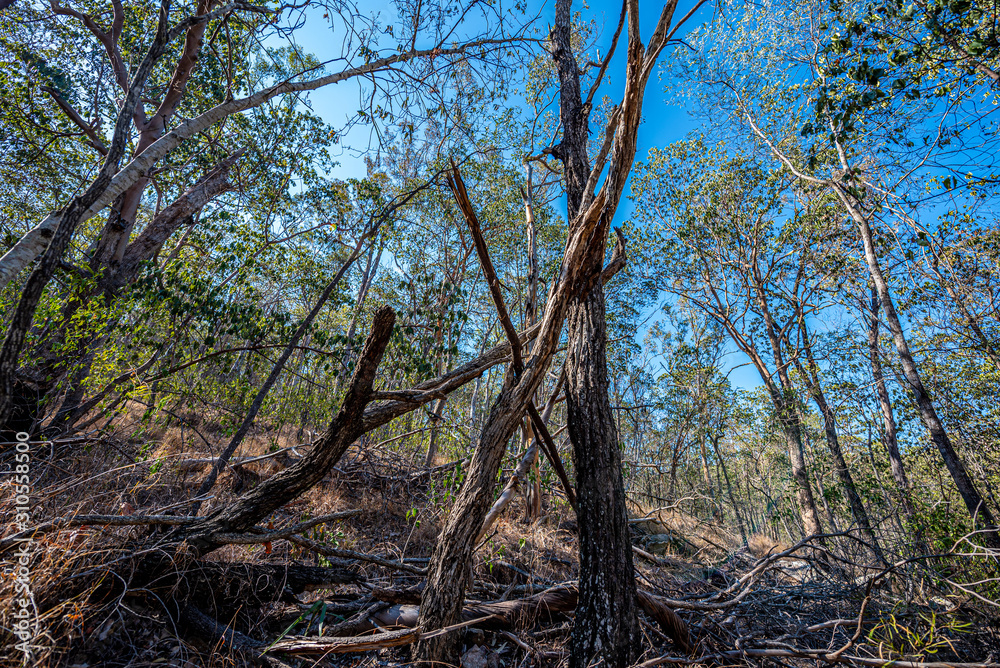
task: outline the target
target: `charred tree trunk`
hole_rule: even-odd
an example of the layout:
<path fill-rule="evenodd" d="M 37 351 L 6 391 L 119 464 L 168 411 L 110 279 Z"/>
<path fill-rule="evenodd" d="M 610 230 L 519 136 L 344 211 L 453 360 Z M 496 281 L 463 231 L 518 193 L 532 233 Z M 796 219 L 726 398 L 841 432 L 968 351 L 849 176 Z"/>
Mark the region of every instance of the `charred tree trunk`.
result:
<path fill-rule="evenodd" d="M 568 315 L 567 390 L 568 423 L 577 475 L 580 564 L 580 597 L 571 638 L 570 667 L 579 668 L 599 664 L 615 667 L 631 665 L 640 653 L 640 642 L 635 583 L 619 443 L 608 394 L 605 311 L 603 286 L 599 284 L 574 302 Z"/>
<path fill-rule="evenodd" d="M 568 427 L 573 449 L 578 491 L 577 517 L 579 530 L 580 594 L 571 637 L 570 668 L 598 665 L 621 668 L 632 664 L 639 654 L 639 633 L 633 564 L 618 437 L 608 395 L 605 298 L 600 278 L 594 283 L 577 289 L 567 315 L 566 387 Z M 569 0 L 557 2 L 552 55 L 560 79 L 560 106 L 563 134 L 557 155 L 564 165 L 569 219 L 575 218 L 584 204 L 593 168 L 588 154 L 590 103 L 585 103 L 580 85 L 580 75 L 572 45 L 572 24 Z M 593 245 L 584 257 L 585 267 L 590 273 L 600 269 L 613 211 L 601 213 Z M 638 43 L 637 2 L 624 9 L 614 41 L 616 42 L 628 12 L 630 61 L 641 60 L 642 48 Z M 630 141 L 635 142 L 634 129 Z"/>
<path fill-rule="evenodd" d="M 617 208 L 633 165 L 644 89 L 660 53 L 673 34 L 670 29 L 675 4 L 665 5 L 646 48 L 640 40 L 638 0 L 625 2 L 610 55 L 628 17 L 628 54 L 622 103 L 610 115 L 601 149 L 592 170 L 587 151 L 590 138 L 589 112 L 597 86 L 583 100 L 579 72 L 572 46 L 571 0 L 558 0 L 550 50 L 558 72 L 563 140 L 549 151 L 566 166 L 565 174 L 569 214 L 568 237 L 559 275 L 551 290 L 530 358 L 523 360 L 497 284 L 482 239 L 475 240 L 502 324 L 511 342 L 512 363 L 473 456 L 471 468 L 433 553 L 419 622 L 425 631 L 458 621 L 474 540 L 483 522 L 506 444 L 527 408 L 536 429 L 544 436 L 546 430 L 531 402 L 556 349 L 563 323 L 572 306 L 578 334 L 591 335 L 589 322 L 599 319 L 599 333 L 604 334 L 603 294 L 599 274 L 612 216 Z M 454 636 L 443 635 L 418 642 L 413 657 L 424 665 L 441 661 L 456 662 Z M 580 608 L 584 615 L 610 607 L 609 595 L 620 597 L 620 590 L 605 590 L 598 580 L 581 595 Z M 456 170 L 452 186 L 471 228 L 479 227 Z M 626 617 L 613 622 L 629 627 L 628 619 L 635 616 L 634 580 L 631 597 L 614 601 L 614 608 Z M 605 516 L 593 522 L 611 521 L 617 502 L 606 498 L 588 507 Z M 604 339 L 584 342 L 584 346 L 599 346 L 600 357 L 593 353 L 580 358 L 583 363 L 599 362 L 604 375 Z M 574 641 L 573 665 L 580 665 L 580 657 L 596 656 L 602 648 L 587 652 L 584 642 Z M 603 454 L 610 446 L 618 457 L 617 439 L 599 444 Z M 627 530 L 622 493 L 619 534 Z M 579 395 L 577 405 L 593 410 L 588 395 Z M 611 58 L 606 58 L 595 80 L 602 82 Z M 597 370 L 582 368 L 579 378 L 596 377 Z M 606 377 L 596 400 L 607 402 Z M 630 648 L 603 648 L 610 654 L 631 652 Z M 606 165 L 608 172 L 598 192 L 594 192 Z M 592 541 L 607 541 L 609 537 L 587 534 Z M 588 425 L 576 425 L 583 439 L 584 432 Z M 609 403 L 606 424 L 612 424 Z M 613 475 L 621 476 L 620 461 Z M 577 622 L 589 626 L 578 613 Z M 581 539 L 581 551 L 590 550 Z M 578 344 L 571 335 L 570 348 Z M 591 577 L 582 571 L 581 580 Z M 604 436 L 603 429 L 592 438 Z M 599 621 L 609 623 L 607 614 Z"/>

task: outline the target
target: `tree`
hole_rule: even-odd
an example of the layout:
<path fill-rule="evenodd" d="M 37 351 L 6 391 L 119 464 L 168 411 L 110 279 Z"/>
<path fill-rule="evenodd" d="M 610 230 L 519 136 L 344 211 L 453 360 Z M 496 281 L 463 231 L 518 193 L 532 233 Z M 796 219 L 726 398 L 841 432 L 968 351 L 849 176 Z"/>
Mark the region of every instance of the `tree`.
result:
<path fill-rule="evenodd" d="M 233 13 L 260 14 L 256 7 L 205 4 L 173 9 L 164 3 L 157 13 L 140 17 L 154 36 L 144 47 L 136 34 L 123 35 L 126 10 L 120 3 L 113 3 L 111 28 L 103 28 L 93 16 L 53 3 L 53 13 L 81 22 L 104 48 L 122 98 L 99 111 L 114 119 L 112 139 L 103 138 L 58 94 L 54 99 L 97 147 L 102 160 L 97 178 L 82 186 L 83 192 L 24 234 L 0 261 L 0 275 L 5 285 L 40 253 L 42 258 L 26 281 L 0 354 L 0 424 L 5 424 L 15 404 L 28 413 L 20 421 L 33 421 L 38 412 L 30 395 L 50 393 L 51 384 L 36 391 L 18 392 L 18 361 L 42 294 L 64 259 L 64 255 L 79 226 L 112 205 L 112 214 L 95 237 L 86 258 L 90 271 L 100 276 L 98 288 L 81 297 L 84 302 L 109 289 L 121 275 L 121 267 L 138 265 L 165 241 L 198 206 L 190 202 L 184 214 L 151 223 L 142 233 L 157 237 L 154 243 L 129 242 L 152 173 L 164 158 L 194 146 L 190 140 L 214 128 L 227 119 L 280 99 L 363 76 L 412 95 L 396 117 L 427 117 L 423 108 L 428 99 L 452 89 L 445 84 L 452 70 L 471 57 L 493 67 L 502 63 L 494 55 L 526 40 L 519 32 L 507 37 L 504 21 L 495 22 L 491 28 L 455 43 L 455 32 L 478 6 L 474 1 L 454 23 L 438 22 L 429 27 L 420 20 L 420 7 L 412 8 L 408 24 L 406 6 L 401 6 L 405 28 L 388 44 L 379 43 L 372 32 L 358 50 L 345 44 L 345 68 L 322 76 L 308 78 L 319 63 L 293 61 L 289 72 L 276 67 L 262 73 L 259 90 L 233 83 L 234 64 L 243 53 L 211 71 L 216 77 L 228 76 L 225 87 L 216 84 L 211 94 L 197 99 L 186 110 L 190 117 L 170 128 L 170 120 L 189 99 L 188 89 L 209 25 L 224 26 Z M 147 115 L 146 101 L 162 77 L 162 93 L 151 115 Z M 335 12 L 349 30 L 357 16 L 349 6 Z M 130 73 L 123 53 L 133 55 L 139 66 Z M 130 141 L 136 146 L 127 165 L 120 167 Z M 182 36 L 185 44 L 175 58 L 171 44 Z M 269 21 L 249 21 L 258 32 L 267 29 Z M 415 82 L 403 72 L 407 66 L 419 72 Z M 141 250 L 136 262 L 127 261 L 130 250 Z M 427 48 L 417 48 L 417 39 L 429 41 Z M 369 109 L 381 108 L 372 96 Z M 225 187 L 225 179 L 215 179 L 216 187 Z M 361 110 L 363 118 L 381 118 Z M 51 373 L 43 373 L 43 382 L 50 383 Z"/>
<path fill-rule="evenodd" d="M 938 450 L 971 516 L 986 532 L 983 539 L 992 547 L 1000 547 L 994 518 L 964 466 L 922 378 L 877 251 L 873 224 L 883 213 L 894 210 L 896 192 L 904 192 L 931 156 L 940 155 L 941 134 L 919 147 L 905 138 L 908 118 L 917 119 L 916 133 L 927 129 L 929 123 L 918 115 L 927 111 L 947 115 L 950 108 L 911 104 L 919 95 L 906 95 L 906 84 L 879 88 L 879 81 L 886 72 L 864 61 L 851 69 L 832 56 L 850 45 L 834 34 L 830 50 L 824 50 L 826 35 L 817 31 L 829 17 L 822 8 L 805 6 L 784 11 L 785 23 L 780 34 L 772 27 L 753 32 L 752 10 L 748 10 L 742 25 L 714 32 L 704 43 L 712 45 L 707 57 L 697 57 L 692 73 L 701 81 L 712 81 L 712 89 L 724 95 L 723 101 L 733 118 L 742 124 L 746 137 L 768 152 L 791 176 L 810 186 L 823 188 L 836 198 L 855 226 L 865 265 L 874 286 L 909 387 L 923 423 Z M 872 126 L 897 128 L 881 136 L 862 130 Z M 753 68 L 754 75 L 742 78 L 733 73 L 740 67 Z M 794 72 L 778 73 L 790 60 L 795 59 Z M 895 144 L 915 148 L 904 153 L 891 151 Z M 792 76 L 801 76 L 804 82 L 793 84 L 785 82 Z M 802 115 L 776 112 L 780 109 L 805 111 Z"/>
<path fill-rule="evenodd" d="M 577 423 L 579 443 L 592 446 L 593 454 L 582 454 L 577 471 L 579 481 L 602 472 L 580 470 L 590 465 L 587 457 L 613 464 L 618 456 L 607 399 L 604 363 L 603 307 L 599 278 L 611 221 L 632 166 L 645 86 L 657 59 L 679 25 L 671 26 L 675 4 L 666 4 L 646 47 L 640 42 L 638 2 L 625 2 L 620 25 L 627 23 L 627 59 L 624 96 L 620 105 L 609 117 L 603 143 L 592 166 L 587 150 L 591 102 L 596 86 L 585 100 L 581 93 L 580 74 L 572 49 L 570 2 L 562 0 L 557 4 L 556 23 L 551 39 L 551 52 L 559 75 L 562 140 L 548 151 L 563 163 L 570 209 L 568 238 L 557 281 L 551 288 L 540 321 L 540 329 L 527 359 L 521 360 L 508 322 L 504 324 L 515 351 L 501 391 L 477 443 L 468 474 L 432 556 L 419 621 L 424 628 L 438 628 L 457 622 L 472 547 L 487 511 L 504 446 L 526 407 L 537 431 L 543 431 L 540 418 L 529 404 L 552 358 L 565 317 L 569 317 L 571 347 L 580 345 L 579 366 L 567 370 L 567 389 L 573 395 L 573 384 L 588 379 L 597 383 L 597 390 L 576 400 L 582 415 L 600 420 L 589 434 Z M 615 497 L 580 504 L 581 544 L 583 568 L 580 601 L 576 618 L 573 657 L 575 665 L 588 664 L 599 656 L 614 665 L 625 665 L 635 651 L 635 599 L 629 542 L 621 540 L 626 529 L 623 492 Z M 418 661 L 454 661 L 454 638 L 442 636 L 420 641 L 413 652 Z M 593 481 L 603 489 L 621 490 L 620 468 L 603 472 L 605 477 Z M 618 585 L 612 595 L 593 585 L 600 577 L 612 572 Z M 616 538 L 609 547 L 606 538 L 593 532 L 602 522 L 610 525 Z M 497 290 L 495 300 L 503 323 L 506 310 Z M 594 190 L 605 167 L 609 170 L 599 190 Z M 598 563 L 593 557 L 612 555 L 618 558 Z M 471 225 L 474 218 L 473 210 L 462 211 Z M 611 608 L 620 614 L 613 617 L 607 614 Z"/>
<path fill-rule="evenodd" d="M 755 366 L 766 388 L 785 438 L 797 492 L 801 521 L 807 535 L 823 533 L 805 461 L 801 420 L 789 368 L 796 353 L 785 344 L 789 330 L 797 325 L 797 311 L 785 312 L 780 321 L 776 310 L 781 308 L 771 293 L 787 283 L 793 293 L 798 292 L 802 277 L 800 267 L 795 267 L 796 243 L 809 243 L 796 238 L 794 218 L 785 231 L 777 220 L 782 214 L 781 196 L 786 186 L 780 177 L 743 158 L 730 158 L 696 140 L 652 153 L 650 162 L 643 165 L 633 187 L 634 197 L 644 202 L 638 221 L 646 227 L 650 239 L 644 245 L 653 256 L 670 260 L 648 265 L 655 270 L 643 277 L 653 295 L 667 290 L 717 322 Z M 766 348 L 758 341 L 761 336 L 766 340 Z"/>

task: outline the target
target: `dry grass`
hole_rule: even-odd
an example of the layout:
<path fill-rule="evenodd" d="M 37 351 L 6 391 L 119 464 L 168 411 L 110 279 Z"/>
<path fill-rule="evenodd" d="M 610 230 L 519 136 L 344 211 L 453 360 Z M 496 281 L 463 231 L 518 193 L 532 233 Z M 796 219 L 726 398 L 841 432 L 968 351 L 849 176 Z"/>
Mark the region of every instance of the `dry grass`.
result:
<path fill-rule="evenodd" d="M 190 640 L 170 620 L 179 602 L 166 595 L 123 588 L 109 565 L 152 536 L 150 529 L 81 527 L 47 534 L 35 543 L 31 557 L 32 585 L 39 612 L 36 632 L 37 666 L 233 666 L 235 659 L 219 648 Z M 208 464 L 181 467 L 177 462 L 218 452 L 229 439 L 219 423 L 204 415 L 184 414 L 169 424 L 141 425 L 142 406 L 128 407 L 124 428 L 96 442 L 65 444 L 32 452 L 34 522 L 77 514 L 153 514 L 174 506 L 180 510 L 208 469 Z M 301 498 L 277 511 L 269 521 L 276 527 L 351 508 L 361 508 L 362 514 L 336 524 L 316 527 L 307 537 L 337 547 L 425 565 L 461 479 L 452 470 L 415 478 L 411 456 L 390 449 L 353 447 L 330 475 Z M 578 577 L 573 513 L 559 497 L 548 496 L 541 521 L 525 523 L 521 499 L 513 502 L 475 553 L 476 596 L 495 599 Z M 635 507 L 633 514 L 645 533 L 678 536 L 671 568 L 636 559 L 641 586 L 671 598 L 711 594 L 736 581 L 756 560 L 788 548 L 762 534 L 751 535 L 747 551 L 733 531 L 674 508 Z M 737 632 L 777 638 L 791 627 L 786 615 L 818 620 L 855 615 L 859 604 L 856 591 L 839 585 L 828 591 L 808 583 L 792 583 L 778 572 L 761 581 L 761 590 L 741 603 L 739 615 L 684 613 L 709 636 L 722 640 Z M 258 609 L 239 609 L 223 622 L 255 637 L 274 637 L 315 600 L 344 601 L 364 596 L 364 589 L 349 585 L 302 595 L 299 608 L 276 604 L 269 619 Z M 271 545 L 231 545 L 214 552 L 208 559 L 225 562 L 323 564 L 322 558 L 282 541 Z M 231 468 L 222 477 L 203 513 L 229 501 L 287 464 L 281 457 Z M 253 433 L 238 454 L 251 457 L 296 444 L 296 429 Z M 540 651 L 553 653 L 543 663 L 554 667 L 563 661 L 568 627 L 541 629 L 529 639 Z M 369 585 L 398 588 L 417 584 L 421 577 L 360 563 Z M 0 635 L 0 665 L 22 665 L 8 635 Z M 0 610 L 7 616 L 15 597 L 11 578 L 0 583 Z M 0 482 L 0 514 L 10 516 L 13 501 L 9 478 Z M 647 628 L 649 652 L 668 651 L 664 640 Z M 397 662 L 403 655 L 397 653 L 363 658 L 361 662 Z M 357 666 L 357 656 L 336 661 Z M 507 650 L 512 661 L 517 650 L 512 644 Z"/>
<path fill-rule="evenodd" d="M 748 548 L 751 554 L 758 559 L 766 557 L 772 554 L 779 553 L 788 550 L 791 546 L 786 543 L 775 540 L 771 537 L 761 533 L 754 533 L 748 539 Z"/>

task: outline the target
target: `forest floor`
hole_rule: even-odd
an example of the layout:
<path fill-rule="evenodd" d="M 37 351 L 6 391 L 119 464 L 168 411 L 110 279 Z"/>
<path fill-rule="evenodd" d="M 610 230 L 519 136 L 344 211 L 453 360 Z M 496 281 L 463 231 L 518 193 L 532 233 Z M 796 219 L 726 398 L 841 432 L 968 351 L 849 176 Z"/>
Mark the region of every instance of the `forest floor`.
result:
<path fill-rule="evenodd" d="M 354 511 L 340 520 L 306 529 L 297 545 L 285 540 L 220 548 L 201 561 L 176 565 L 176 579 L 170 586 L 130 586 L 125 564 L 168 532 L 161 526 L 112 526 L 110 521 L 53 529 L 31 542 L 30 573 L 34 599 L 33 662 L 42 666 L 231 666 L 265 662 L 271 665 L 405 665 L 425 569 L 449 504 L 461 481 L 460 462 L 426 468 L 388 449 L 355 445 L 323 482 L 276 514 L 268 528 L 289 526 L 325 515 Z M 789 546 L 755 534 L 745 543 L 730 530 L 678 512 L 635 507 L 633 522 L 638 590 L 679 614 L 688 645 L 647 606 L 641 620 L 643 639 L 639 664 L 810 666 L 836 664 L 909 667 L 1000 663 L 1000 611 L 994 602 L 947 584 L 953 565 L 931 571 L 921 560 L 876 567 L 858 542 L 841 536 Z M 550 494 L 540 521 L 524 522 L 524 502 L 517 498 L 477 548 L 464 625 L 460 629 L 464 668 L 524 668 L 567 665 L 577 569 L 573 511 L 558 495 Z M 90 515 L 122 517 L 181 514 L 226 434 L 194 414 L 181 416 L 170 429 L 62 439 L 35 450 L 32 461 L 32 523 Z M 249 437 L 240 456 L 273 456 L 227 469 L 201 513 L 228 503 L 297 456 L 295 432 L 284 430 Z M 17 581 L 7 573 L 1 586 L 3 665 L 23 665 L 11 633 Z M 334 569 L 340 581 L 273 587 L 270 581 L 288 565 Z M 14 493 L 3 493 L 0 514 L 13 518 Z M 207 571 L 210 588 L 182 584 Z M 965 567 L 996 568 L 989 560 L 971 559 Z"/>

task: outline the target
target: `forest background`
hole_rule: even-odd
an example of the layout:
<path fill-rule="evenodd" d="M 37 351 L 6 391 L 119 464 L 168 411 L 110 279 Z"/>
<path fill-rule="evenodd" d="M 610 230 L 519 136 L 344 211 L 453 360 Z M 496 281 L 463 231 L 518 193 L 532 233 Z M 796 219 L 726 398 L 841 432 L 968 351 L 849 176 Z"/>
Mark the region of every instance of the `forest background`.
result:
<path fill-rule="evenodd" d="M 33 516 L 54 531 L 91 523 L 73 517 L 165 517 L 188 508 L 181 535 L 203 557 L 225 545 L 229 557 L 257 554 L 230 537 L 281 520 L 306 522 L 344 505 L 348 471 L 370 462 L 372 480 L 421 479 L 419 491 L 382 488 L 381 509 L 406 529 L 397 557 L 432 560 L 420 620 L 426 630 L 454 622 L 463 598 L 446 587 L 512 549 L 531 561 L 521 531 L 556 531 L 579 514 L 582 555 L 593 538 L 637 548 L 718 565 L 741 551 L 796 550 L 830 576 L 830 558 L 852 565 L 837 576 L 857 586 L 900 577 L 906 601 L 935 611 L 952 598 L 995 620 L 1000 472 L 1000 347 L 1000 235 L 997 228 L 997 7 L 969 0 L 801 3 L 594 4 L 402 1 L 361 7 L 347 2 L 130 4 L 17 2 L 0 11 L 2 207 L 0 413 L 12 475 L 19 432 L 33 439 Z M 943 631 L 914 611 L 914 642 L 876 622 L 894 658 L 924 659 L 970 634 L 959 622 Z M 578 666 L 605 652 L 606 662 L 625 666 L 639 657 L 576 632 L 570 654 Z M 324 544 L 377 551 L 362 530 L 311 536 Z M 47 602 L 53 637 L 72 632 L 60 615 L 77 595 Z M 417 660 L 453 655 L 451 643 L 433 637 L 415 645 Z M 94 565 L 67 562 L 52 572 L 49 588 Z M 607 632 L 619 640 L 637 632 L 624 624 Z M 120 540 L 100 531 L 71 540 Z M 968 660 L 989 661 L 981 642 Z"/>

